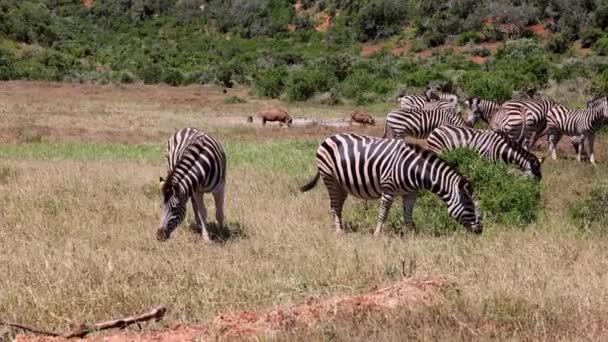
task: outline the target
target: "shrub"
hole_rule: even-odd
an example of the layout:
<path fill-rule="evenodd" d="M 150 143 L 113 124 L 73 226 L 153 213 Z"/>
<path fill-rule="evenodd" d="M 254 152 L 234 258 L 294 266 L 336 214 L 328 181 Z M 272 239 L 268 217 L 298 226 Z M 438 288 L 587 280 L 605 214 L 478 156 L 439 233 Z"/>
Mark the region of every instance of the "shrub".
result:
<path fill-rule="evenodd" d="M 593 189 L 587 197 L 580 201 L 571 205 L 569 212 L 571 217 L 578 228 L 583 231 L 590 232 L 605 232 L 608 226 L 608 184 L 601 184 Z"/>
<path fill-rule="evenodd" d="M 428 47 L 436 47 L 442 45 L 445 41 L 445 35 L 439 32 L 435 31 L 429 31 L 423 36 L 423 40 Z"/>
<path fill-rule="evenodd" d="M 492 222 L 510 225 L 522 226 L 534 222 L 541 208 L 540 184 L 534 179 L 523 176 L 518 172 L 513 172 L 513 168 L 503 163 L 496 163 L 484 159 L 475 152 L 464 149 L 459 149 L 443 154 L 442 158 L 448 162 L 457 165 L 457 169 L 471 181 L 480 203 L 480 208 L 487 222 Z"/>
<path fill-rule="evenodd" d="M 303 101 L 308 99 L 313 96 L 316 92 L 324 92 L 329 90 L 334 85 L 336 81 L 333 75 L 326 71 L 322 71 L 318 69 L 311 69 L 305 68 L 299 70 L 293 71 L 289 76 L 286 82 L 286 93 L 288 101 Z"/>
<path fill-rule="evenodd" d="M 10 52 L 0 48 L 0 80 L 8 80 L 13 79 L 16 75 L 14 71 L 15 67 L 15 60 L 13 56 Z"/>
<path fill-rule="evenodd" d="M 547 49 L 552 52 L 560 54 L 565 52 L 568 50 L 570 42 L 566 36 L 565 34 L 561 33 L 553 36 L 547 43 Z"/>
<path fill-rule="evenodd" d="M 506 42 L 505 47 L 499 53 L 499 57 L 503 57 L 506 59 L 526 59 L 543 54 L 543 47 L 536 41 L 532 39 L 525 38 L 525 39 L 514 40 Z"/>
<path fill-rule="evenodd" d="M 469 72 L 464 75 L 462 81 L 462 85 L 463 89 L 468 96 L 480 97 L 485 99 L 499 102 L 503 102 L 511 98 L 513 89 L 508 81 L 496 74 L 487 72 L 476 71 L 472 72 Z"/>
<path fill-rule="evenodd" d="M 600 29 L 605 30 L 608 28 L 608 2 L 604 1 L 602 1 L 594 13 L 593 17 L 596 27 L 597 25 Z"/>
<path fill-rule="evenodd" d="M 134 74 L 129 71 L 121 71 L 119 75 L 119 80 L 121 83 L 125 83 L 129 84 L 135 82 L 136 78 Z"/>
<path fill-rule="evenodd" d="M 608 93 L 608 69 L 606 70 L 596 76 L 593 81 L 590 89 L 591 93 L 597 96 L 602 95 L 604 95 Z"/>
<path fill-rule="evenodd" d="M 354 20 L 354 26 L 357 31 L 357 38 L 361 41 L 373 40 L 388 37 L 399 31 L 400 25 L 406 18 L 407 4 L 400 0 L 373 0 L 365 3 L 360 9 Z"/>
<path fill-rule="evenodd" d="M 276 98 L 280 96 L 283 91 L 285 87 L 286 79 L 288 76 L 287 71 L 283 68 L 274 68 L 269 70 L 258 73 L 254 80 L 254 89 L 258 95 L 267 97 Z"/>
<path fill-rule="evenodd" d="M 457 37 L 456 42 L 459 46 L 463 46 L 471 42 L 476 44 L 480 42 L 481 40 L 481 36 L 476 32 L 472 31 L 468 31 L 462 33 Z"/>
<path fill-rule="evenodd" d="M 487 57 L 491 55 L 491 51 L 488 49 L 484 47 L 477 47 L 475 48 L 474 48 L 471 54 L 474 56 Z"/>
<path fill-rule="evenodd" d="M 598 55 L 603 56 L 607 56 L 608 54 L 608 36 L 603 36 L 602 38 L 598 39 L 594 45 L 593 44 L 593 49 Z"/>
<path fill-rule="evenodd" d="M 435 81 L 442 81 L 446 80 L 445 76 L 439 72 L 436 68 L 425 66 L 418 70 L 411 72 L 405 74 L 403 80 L 405 85 L 412 87 L 421 88 L 426 87 L 430 82 Z"/>
<path fill-rule="evenodd" d="M 184 76 L 180 70 L 173 68 L 169 68 L 165 70 L 164 70 L 162 74 L 162 82 L 172 86 L 178 86 L 184 83 Z"/>
<path fill-rule="evenodd" d="M 155 64 L 146 64 L 139 72 L 139 77 L 143 80 L 144 84 L 155 84 L 160 82 L 162 78 L 162 69 L 159 65 Z"/>
<path fill-rule="evenodd" d="M 581 46 L 584 48 L 589 48 L 593 46 L 603 35 L 604 34 L 602 30 L 597 28 L 589 28 L 582 32 L 581 37 Z"/>

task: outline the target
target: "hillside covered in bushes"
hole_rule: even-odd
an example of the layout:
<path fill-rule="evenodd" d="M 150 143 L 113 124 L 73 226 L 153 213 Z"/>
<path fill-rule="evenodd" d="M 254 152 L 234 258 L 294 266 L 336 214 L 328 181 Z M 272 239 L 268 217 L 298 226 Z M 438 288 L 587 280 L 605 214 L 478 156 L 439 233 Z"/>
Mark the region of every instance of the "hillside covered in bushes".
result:
<path fill-rule="evenodd" d="M 502 1 L 450 0 L 446 1 L 400 0 L 176 0 L 3 0 L 0 4 L 0 80 L 21 79 L 108 83 L 163 83 L 174 85 L 215 83 L 225 87 L 248 85 L 260 96 L 299 101 L 314 99 L 328 105 L 344 101 L 360 104 L 393 101 L 399 91 L 417 91 L 431 82 L 446 90 L 498 100 L 510 98 L 514 93 L 547 87 L 549 83 L 580 79 L 587 80 L 585 91 L 588 95 L 608 92 L 608 0 L 564 0 Z"/>

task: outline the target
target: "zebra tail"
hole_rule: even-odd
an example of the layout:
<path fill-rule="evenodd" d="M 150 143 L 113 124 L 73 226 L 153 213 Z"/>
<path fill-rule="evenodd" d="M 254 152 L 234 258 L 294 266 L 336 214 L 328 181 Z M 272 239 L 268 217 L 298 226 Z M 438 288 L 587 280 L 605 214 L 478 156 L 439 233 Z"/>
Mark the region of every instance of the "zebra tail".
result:
<path fill-rule="evenodd" d="M 381 137 L 385 139 L 388 138 L 392 138 L 392 133 L 390 129 L 390 127 L 388 127 L 388 120 L 385 120 L 384 130 L 383 137 Z"/>
<path fill-rule="evenodd" d="M 306 192 L 312 190 L 317 184 L 320 177 L 320 174 L 318 170 L 317 171 L 315 175 L 312 180 L 310 180 L 307 184 L 303 185 L 300 189 L 301 192 Z"/>

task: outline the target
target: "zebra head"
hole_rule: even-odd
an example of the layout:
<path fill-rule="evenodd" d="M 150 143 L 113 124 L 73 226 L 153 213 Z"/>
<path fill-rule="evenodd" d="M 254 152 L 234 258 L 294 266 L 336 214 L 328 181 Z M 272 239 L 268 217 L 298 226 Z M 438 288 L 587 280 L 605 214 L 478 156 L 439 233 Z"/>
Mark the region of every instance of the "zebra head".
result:
<path fill-rule="evenodd" d="M 425 92 L 425 96 L 427 100 L 427 102 L 436 101 L 440 100 L 440 97 L 438 92 L 434 89 L 428 86 Z"/>
<path fill-rule="evenodd" d="M 468 127 L 474 127 L 477 121 L 481 118 L 482 114 L 482 110 L 479 105 L 480 101 L 480 98 L 474 97 L 473 98 L 469 98 L 466 102 L 466 103 L 470 108 L 470 109 L 466 123 Z"/>
<path fill-rule="evenodd" d="M 157 238 L 159 241 L 163 241 L 167 240 L 175 229 L 183 220 L 186 214 L 186 207 L 187 199 L 178 186 L 172 184 L 172 174 L 171 172 L 165 181 L 160 177 L 161 201 L 162 215 L 160 224 L 157 233 Z"/>
<path fill-rule="evenodd" d="M 473 188 L 470 182 L 466 178 L 462 177 L 458 182 L 455 194 L 454 202 L 448 205 L 448 211 L 450 215 L 455 218 L 470 231 L 476 234 L 482 233 L 483 229 L 482 220 L 477 208 L 476 202 L 474 199 Z"/>
<path fill-rule="evenodd" d="M 537 157 L 533 156 L 529 159 L 529 168 L 525 173 L 525 174 L 533 177 L 537 180 L 539 181 L 542 179 L 541 166 L 543 160 L 539 160 Z"/>

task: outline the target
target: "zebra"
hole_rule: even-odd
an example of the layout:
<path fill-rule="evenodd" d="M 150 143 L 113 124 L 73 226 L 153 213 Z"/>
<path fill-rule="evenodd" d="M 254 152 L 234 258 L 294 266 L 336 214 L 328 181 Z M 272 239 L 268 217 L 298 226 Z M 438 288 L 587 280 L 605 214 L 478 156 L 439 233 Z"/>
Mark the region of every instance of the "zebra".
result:
<path fill-rule="evenodd" d="M 604 106 L 608 107 L 608 96 L 598 96 L 587 102 L 586 107 L 589 109 L 594 109 L 599 107 Z M 579 150 L 579 144 L 581 149 L 584 154 L 585 150 L 584 141 L 584 135 L 574 136 L 570 138 L 573 148 L 577 154 Z"/>
<path fill-rule="evenodd" d="M 470 107 L 470 111 L 466 122 L 468 127 L 473 127 L 479 119 L 480 119 L 488 124 L 492 121 L 492 119 L 501 106 L 500 103 L 484 99 L 477 97 L 473 97 L 464 102 Z"/>
<path fill-rule="evenodd" d="M 157 239 L 161 241 L 167 240 L 172 232 L 184 219 L 186 212 L 186 204 L 190 197 L 196 221 L 197 228 L 201 228 L 202 239 L 206 242 L 210 241 L 206 220 L 207 214 L 203 199 L 204 193 L 213 193 L 216 209 L 216 218 L 219 228 L 223 229 L 224 213 L 224 195 L 226 175 L 226 156 L 220 143 L 212 137 L 194 128 L 184 128 L 174 134 L 168 141 L 165 155 L 167 162 L 167 175 L 164 179 L 160 178 L 162 217 L 157 233 Z"/>
<path fill-rule="evenodd" d="M 590 162 L 595 165 L 594 152 L 594 146 L 595 133 L 608 117 L 608 105 L 601 105 L 590 108 L 582 109 L 570 109 L 561 105 L 557 105 L 552 108 L 547 118 L 548 124 L 548 135 L 549 149 L 553 160 L 557 160 L 556 150 L 556 146 L 563 135 L 576 136 L 580 136 L 584 137 L 583 141 L 586 141 Z M 577 151 L 577 161 L 581 162 L 581 154 L 584 143 L 579 143 Z"/>
<path fill-rule="evenodd" d="M 502 160 L 503 162 L 517 165 L 525 174 L 533 176 L 538 180 L 542 179 L 541 168 L 541 162 L 536 156 L 522 148 L 519 144 L 497 133 L 490 131 L 464 127 L 446 125 L 436 128 L 427 139 L 427 143 L 430 151 L 439 154 L 458 148 L 469 148 L 475 151 L 485 158 L 493 161 Z"/>
<path fill-rule="evenodd" d="M 322 177 L 329 194 L 331 210 L 334 217 L 335 229 L 338 233 L 342 232 L 342 220 L 341 216 L 344 203 L 349 194 L 362 199 L 381 199 L 381 206 L 374 235 L 378 236 L 381 232 L 391 206 L 396 196 L 402 196 L 403 200 L 405 225 L 414 230 L 413 211 L 416 199 L 416 191 L 426 189 L 438 195 L 447 205 L 449 214 L 471 231 L 478 234 L 482 232 L 482 225 L 480 216 L 473 198 L 473 189 L 471 183 L 436 155 L 415 145 L 409 145 L 399 139 L 386 139 L 355 134 L 341 133 L 329 137 L 322 142 L 316 152 L 317 171 L 314 178 L 299 189 L 303 192 L 313 189 Z"/>
<path fill-rule="evenodd" d="M 406 135 L 418 138 L 426 138 L 436 128 L 443 125 L 465 126 L 466 125 L 459 113 L 453 112 L 446 112 L 439 110 L 431 110 L 411 109 L 409 110 L 394 110 L 388 114 L 385 121 L 384 138 L 393 138 L 402 139 Z"/>
<path fill-rule="evenodd" d="M 459 100 L 457 95 L 446 93 L 440 93 L 428 87 L 423 96 L 417 95 L 403 95 L 398 98 L 399 108 L 404 110 L 413 109 L 421 109 L 430 110 L 439 109 L 447 111 L 457 111 Z"/>

